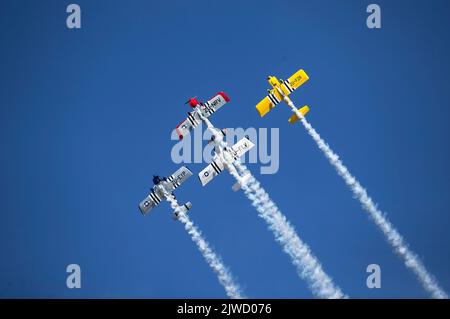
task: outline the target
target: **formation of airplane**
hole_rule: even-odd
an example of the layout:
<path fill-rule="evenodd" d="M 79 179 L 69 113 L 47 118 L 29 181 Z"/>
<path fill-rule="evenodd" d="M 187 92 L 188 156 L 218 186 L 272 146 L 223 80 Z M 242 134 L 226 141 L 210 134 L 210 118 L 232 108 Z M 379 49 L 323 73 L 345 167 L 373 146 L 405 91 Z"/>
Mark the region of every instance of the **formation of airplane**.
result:
<path fill-rule="evenodd" d="M 220 92 L 206 102 L 201 102 L 195 97 L 189 99 L 185 104 L 189 104 L 192 109 L 188 114 L 188 117 L 175 128 L 180 140 L 189 135 L 191 131 L 197 127 L 200 123 L 204 122 L 212 134 L 211 140 L 208 142 L 214 144 L 214 153 L 213 160 L 197 175 L 203 187 L 211 181 L 225 169 L 229 170 L 234 176 L 239 176 L 238 182 L 231 187 L 235 192 L 248 182 L 250 174 L 242 176 L 239 175 L 235 166 L 235 162 L 241 160 L 239 158 L 255 146 L 246 136 L 230 147 L 224 141 L 226 134 L 226 129 L 219 129 L 214 127 L 208 118 L 223 106 L 231 100 L 227 96 L 224 92 Z M 268 90 L 268 95 L 256 105 L 256 109 L 262 118 L 272 109 L 283 100 L 293 109 L 293 105 L 288 96 L 310 78 L 303 70 L 299 70 L 287 80 L 280 80 L 273 76 L 268 76 L 268 81 L 272 88 Z M 154 185 L 149 194 L 139 205 L 140 212 L 145 215 L 163 200 L 167 200 L 168 196 L 174 196 L 173 192 L 177 188 L 193 174 L 187 167 L 183 166 L 173 174 L 167 178 L 158 176 L 154 176 L 153 181 Z M 187 213 L 192 207 L 192 203 L 186 202 L 174 215 L 174 219 L 178 219 L 178 213 Z M 306 105 L 299 109 L 303 117 L 308 113 L 309 107 Z M 289 123 L 293 124 L 300 118 L 295 114 L 289 118 Z"/>
<path fill-rule="evenodd" d="M 193 174 L 187 167 L 183 166 L 174 173 L 168 177 L 161 177 L 154 174 L 153 181 L 154 185 L 151 189 L 149 194 L 139 205 L 140 210 L 143 215 L 147 214 L 150 210 L 157 206 L 162 200 L 167 200 L 168 196 L 174 195 L 173 192 Z M 180 212 L 185 213 L 191 209 L 192 205 L 189 201 L 187 203 L 181 206 L 180 211 L 174 213 L 174 219 L 177 219 Z"/>
<path fill-rule="evenodd" d="M 212 126 L 208 118 L 230 100 L 224 92 L 219 92 L 212 98 L 205 103 L 199 102 L 196 97 L 189 99 L 186 103 L 192 107 L 192 111 L 188 113 L 188 117 L 175 128 L 181 141 L 186 136 L 202 122 L 206 122 L 208 128 L 212 134 L 210 142 L 214 144 L 214 153 L 213 161 L 203 170 L 198 175 L 203 187 L 226 168 L 231 171 L 233 171 L 238 175 L 233 163 L 255 145 L 246 137 L 239 141 L 230 148 L 224 143 L 223 139 L 226 135 L 226 129 L 218 129 Z M 154 176 L 153 181 L 154 185 L 149 194 L 138 206 L 142 214 L 146 214 L 163 200 L 172 194 L 174 197 L 173 191 L 177 188 L 193 174 L 187 167 L 183 166 L 173 174 L 167 178 L 158 176 Z M 192 203 L 188 202 L 180 208 L 179 212 L 174 214 L 174 219 L 178 219 L 178 214 L 185 213 L 191 209 Z M 249 175 L 243 177 L 231 188 L 236 191 L 248 180 Z"/>
<path fill-rule="evenodd" d="M 279 80 L 274 76 L 269 76 L 267 80 L 273 89 L 268 89 L 268 95 L 257 104 L 256 108 L 261 117 L 263 117 L 272 109 L 299 87 L 306 82 L 309 78 L 303 69 L 298 71 L 287 80 Z M 306 106 L 306 105 L 299 109 L 300 113 L 304 116 L 308 113 L 310 107 Z M 288 121 L 292 124 L 296 122 L 300 118 L 295 114 L 290 117 Z"/>

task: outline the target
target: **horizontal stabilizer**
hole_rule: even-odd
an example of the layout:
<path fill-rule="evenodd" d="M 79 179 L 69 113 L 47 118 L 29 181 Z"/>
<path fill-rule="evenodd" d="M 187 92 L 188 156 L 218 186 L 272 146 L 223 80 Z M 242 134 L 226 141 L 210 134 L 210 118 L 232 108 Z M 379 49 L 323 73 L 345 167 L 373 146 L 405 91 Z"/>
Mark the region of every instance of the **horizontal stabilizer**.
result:
<path fill-rule="evenodd" d="M 309 111 L 309 107 L 306 105 L 299 109 L 299 111 L 304 117 Z M 297 114 L 293 114 L 288 120 L 290 124 L 293 124 L 299 120 Z"/>
<path fill-rule="evenodd" d="M 239 182 L 237 182 L 232 186 L 232 190 L 236 192 L 237 191 L 240 189 L 241 189 L 241 187 L 246 185 L 250 178 L 250 174 L 247 174 L 242 177 L 241 177 Z"/>
<path fill-rule="evenodd" d="M 184 207 L 186 211 L 190 210 L 192 207 L 192 206 L 191 202 L 188 202 L 182 206 Z"/>
<path fill-rule="evenodd" d="M 178 212 L 174 212 L 173 217 L 174 220 L 177 220 L 180 213 L 186 214 L 192 207 L 192 206 L 191 202 L 187 202 L 187 203 L 181 206 Z"/>

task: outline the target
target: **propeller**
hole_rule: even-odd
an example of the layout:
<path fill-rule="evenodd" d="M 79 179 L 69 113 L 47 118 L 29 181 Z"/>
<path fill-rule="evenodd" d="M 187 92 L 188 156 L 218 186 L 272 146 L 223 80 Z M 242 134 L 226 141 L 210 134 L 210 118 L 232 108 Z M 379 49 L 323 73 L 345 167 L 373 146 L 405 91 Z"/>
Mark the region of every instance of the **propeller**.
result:
<path fill-rule="evenodd" d="M 193 99 L 197 99 L 197 96 L 195 96 L 190 98 L 183 104 L 187 104 Z"/>
<path fill-rule="evenodd" d="M 185 104 L 189 104 L 192 108 L 195 108 L 199 103 L 200 105 L 199 101 L 198 101 L 196 96 L 194 97 L 193 97 L 189 99 L 185 102 Z"/>

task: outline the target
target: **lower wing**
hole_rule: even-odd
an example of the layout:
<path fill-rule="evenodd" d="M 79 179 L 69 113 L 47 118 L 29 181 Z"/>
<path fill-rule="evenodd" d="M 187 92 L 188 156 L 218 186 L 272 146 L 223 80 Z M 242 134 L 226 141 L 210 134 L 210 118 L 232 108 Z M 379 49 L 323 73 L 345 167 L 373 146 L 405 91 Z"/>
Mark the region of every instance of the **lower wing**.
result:
<path fill-rule="evenodd" d="M 196 127 L 201 123 L 201 120 L 195 111 L 192 113 L 188 112 L 188 117 L 176 127 L 176 131 L 178 135 L 180 140 L 181 140 L 186 136 Z"/>
<path fill-rule="evenodd" d="M 277 96 L 280 94 L 276 94 L 273 91 L 256 105 L 256 108 L 261 117 L 263 117 L 282 100 L 282 99 Z"/>
<path fill-rule="evenodd" d="M 147 214 L 150 210 L 159 204 L 163 199 L 156 194 L 153 189 L 152 189 L 149 195 L 139 204 L 139 208 L 141 212 L 143 215 Z"/>
<path fill-rule="evenodd" d="M 223 171 L 224 167 L 224 163 L 218 158 L 216 158 L 204 169 L 198 174 L 198 176 L 202 185 L 203 186 L 204 186 L 210 182 L 214 177 L 218 175 Z"/>

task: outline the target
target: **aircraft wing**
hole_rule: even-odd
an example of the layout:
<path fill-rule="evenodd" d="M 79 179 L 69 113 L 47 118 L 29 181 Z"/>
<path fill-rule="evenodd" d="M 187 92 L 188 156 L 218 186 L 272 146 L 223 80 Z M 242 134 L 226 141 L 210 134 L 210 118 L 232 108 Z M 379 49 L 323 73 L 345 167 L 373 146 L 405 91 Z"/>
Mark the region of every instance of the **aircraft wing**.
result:
<path fill-rule="evenodd" d="M 211 181 L 214 177 L 218 175 L 223 171 L 224 167 L 224 164 L 217 156 L 209 165 L 198 174 L 198 176 L 201 182 L 202 186 L 204 186 Z"/>
<path fill-rule="evenodd" d="M 224 105 L 230 101 L 230 100 L 227 95 L 223 92 L 219 92 L 212 98 L 206 102 L 202 104 L 203 112 L 207 118 L 210 116 L 220 108 Z"/>
<path fill-rule="evenodd" d="M 187 168 L 188 167 L 182 166 L 176 172 L 169 176 L 165 182 L 164 181 L 164 186 L 165 190 L 169 193 L 171 193 L 183 183 L 191 176 L 194 174 Z"/>
<path fill-rule="evenodd" d="M 254 145 L 250 140 L 245 137 L 243 138 L 232 146 L 233 155 L 235 159 L 235 160 L 239 158 L 252 148 L 254 147 Z"/>
<path fill-rule="evenodd" d="M 306 74 L 304 70 L 301 69 L 298 71 L 287 80 L 283 82 L 283 84 L 287 90 L 291 93 L 303 84 L 309 79 L 308 75 Z"/>
<path fill-rule="evenodd" d="M 181 141 L 185 135 L 186 137 L 193 129 L 199 125 L 202 121 L 200 117 L 197 113 L 198 112 L 188 112 L 188 117 L 181 123 L 176 127 L 176 131 Z"/>
<path fill-rule="evenodd" d="M 272 90 L 271 93 L 262 100 L 256 105 L 256 108 L 259 113 L 261 117 L 265 116 L 268 112 L 278 104 L 281 102 L 282 98 L 280 97 L 278 92 L 273 92 L 276 90 Z"/>
<path fill-rule="evenodd" d="M 154 189 L 152 189 L 149 195 L 139 204 L 139 208 L 141 212 L 143 215 L 147 214 L 150 210 L 159 204 L 164 198 L 162 198 L 158 195 L 155 193 Z"/>

